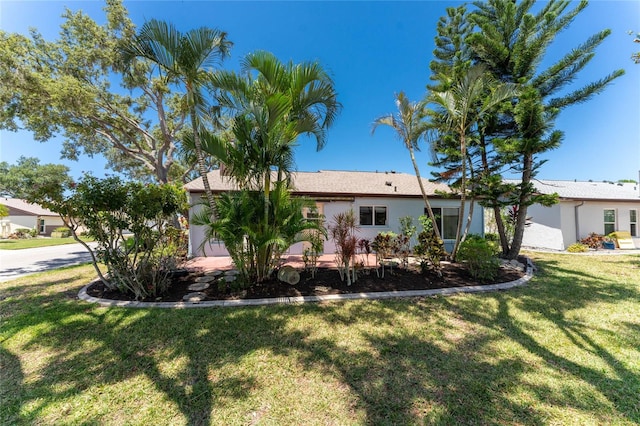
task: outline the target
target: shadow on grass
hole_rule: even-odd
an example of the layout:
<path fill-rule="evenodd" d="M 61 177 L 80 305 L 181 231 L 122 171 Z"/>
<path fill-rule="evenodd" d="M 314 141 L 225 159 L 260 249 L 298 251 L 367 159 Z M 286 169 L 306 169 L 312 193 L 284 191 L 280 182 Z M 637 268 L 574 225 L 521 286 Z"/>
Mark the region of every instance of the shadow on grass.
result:
<path fill-rule="evenodd" d="M 259 370 L 233 368 L 249 355 L 262 351 L 298 359 L 304 368 L 297 375 L 320 372 L 328 380 L 343 383 L 355 400 L 356 415 L 361 412 L 365 423 L 386 424 L 439 423 L 443 424 L 496 423 L 546 424 L 549 414 L 531 407 L 531 401 L 512 397 L 524 386 L 542 403 L 597 411 L 611 409 L 597 400 L 586 403 L 525 381 L 524 374 L 535 374 L 534 368 L 516 353 L 511 356 L 493 356 L 494 346 L 506 340 L 516 343 L 560 375 L 570 374 L 603 394 L 620 416 L 637 422 L 640 415 L 632 391 L 640 391 L 639 379 L 615 355 L 592 339 L 581 323 L 567 318 L 567 312 L 605 301 L 612 303 L 640 299 L 637 288 L 602 281 L 601 277 L 567 268 L 554 260 L 539 261 L 539 275 L 529 287 L 510 292 L 458 297 L 232 309 L 158 310 L 106 309 L 67 299 L 67 286 L 79 290 L 73 276 L 57 284 L 59 292 L 43 294 L 52 284 L 27 285 L 22 295 L 13 295 L 17 308 L 0 305 L 3 315 L 2 344 L 29 328 L 34 330 L 22 337 L 21 352 L 44 350 L 50 355 L 35 378 L 25 383 L 19 358 L 4 348 L 0 354 L 3 366 L 13 373 L 1 377 L 0 387 L 14 389 L 6 394 L 8 411 L 0 420 L 11 423 L 38 423 L 49 406 L 72 398 L 95 386 L 108 386 L 142 375 L 177 408 L 188 424 L 207 425 L 225 421 L 211 416 L 220 409 L 245 402 L 262 387 Z M 516 314 L 517 310 L 540 315 L 564 333 L 573 345 L 598 357 L 616 373 L 614 381 L 603 372 L 560 355 L 540 341 Z M 101 423 L 109 415 L 88 409 L 81 421 Z M 638 331 L 635 322 L 624 325 L 631 333 Z M 353 424 L 363 419 L 333 419 Z M 38 306 L 39 310 L 28 309 L 25 305 Z M 317 329 L 328 330 L 323 336 Z"/>

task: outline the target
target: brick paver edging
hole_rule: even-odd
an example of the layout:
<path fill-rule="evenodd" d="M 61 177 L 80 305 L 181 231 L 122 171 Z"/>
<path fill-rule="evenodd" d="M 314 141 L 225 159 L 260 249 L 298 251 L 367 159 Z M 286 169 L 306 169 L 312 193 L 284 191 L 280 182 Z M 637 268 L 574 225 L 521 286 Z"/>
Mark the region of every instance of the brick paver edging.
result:
<path fill-rule="evenodd" d="M 276 298 L 221 300 L 194 302 L 153 302 L 119 301 L 92 297 L 87 294 L 87 289 L 90 284 L 83 287 L 78 294 L 79 299 L 91 303 L 95 303 L 105 307 L 150 308 L 173 308 L 177 309 L 188 308 L 251 306 L 278 304 L 285 304 L 366 299 L 372 300 L 379 299 L 434 296 L 439 295 L 450 295 L 460 293 L 472 293 L 505 290 L 524 285 L 533 277 L 533 264 L 528 258 L 524 277 L 510 282 L 496 284 L 425 290 L 394 291 L 382 292 L 358 293 L 338 294 L 315 296 L 282 297 Z"/>

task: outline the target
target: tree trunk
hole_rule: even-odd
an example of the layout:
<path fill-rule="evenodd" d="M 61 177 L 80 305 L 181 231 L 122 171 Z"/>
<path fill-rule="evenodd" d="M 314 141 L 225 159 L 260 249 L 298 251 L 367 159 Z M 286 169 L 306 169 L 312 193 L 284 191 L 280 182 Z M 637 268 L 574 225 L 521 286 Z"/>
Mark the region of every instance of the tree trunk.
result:
<path fill-rule="evenodd" d="M 460 194 L 461 199 L 460 206 L 458 214 L 458 222 L 456 232 L 456 238 L 455 242 L 454 247 L 451 254 L 453 260 L 455 260 L 459 247 L 461 240 L 462 223 L 464 216 L 464 208 L 466 204 L 466 142 L 464 134 L 461 137 L 461 154 L 462 158 L 461 165 L 461 196 Z"/>
<path fill-rule="evenodd" d="M 527 188 L 531 180 L 533 161 L 533 155 L 528 153 L 524 154 L 523 165 L 522 181 L 519 200 L 518 211 L 512 244 L 506 258 L 511 260 L 516 259 L 519 255 L 522 243 L 524 230 L 526 223 L 529 195 Z"/>
<path fill-rule="evenodd" d="M 408 144 L 408 148 L 416 176 L 418 180 L 419 186 L 427 211 L 428 215 L 431 220 L 433 225 L 433 229 L 437 238 L 442 239 L 437 222 L 426 193 L 415 157 L 413 147 Z"/>
<path fill-rule="evenodd" d="M 503 257 L 507 256 L 510 248 L 508 239 L 507 238 L 504 223 L 501 216 L 502 212 L 501 208 L 498 206 L 494 206 L 493 209 L 494 213 L 494 217 L 498 231 L 499 236 L 502 250 Z"/>

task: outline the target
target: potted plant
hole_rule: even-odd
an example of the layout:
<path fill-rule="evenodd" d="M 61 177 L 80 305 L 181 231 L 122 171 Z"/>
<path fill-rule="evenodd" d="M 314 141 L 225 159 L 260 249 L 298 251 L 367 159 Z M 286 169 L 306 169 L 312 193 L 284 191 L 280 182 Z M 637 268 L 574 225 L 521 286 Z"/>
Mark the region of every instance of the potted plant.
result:
<path fill-rule="evenodd" d="M 615 239 L 609 235 L 603 237 L 602 241 L 602 245 L 604 249 L 614 250 L 616 248 L 615 243 Z"/>

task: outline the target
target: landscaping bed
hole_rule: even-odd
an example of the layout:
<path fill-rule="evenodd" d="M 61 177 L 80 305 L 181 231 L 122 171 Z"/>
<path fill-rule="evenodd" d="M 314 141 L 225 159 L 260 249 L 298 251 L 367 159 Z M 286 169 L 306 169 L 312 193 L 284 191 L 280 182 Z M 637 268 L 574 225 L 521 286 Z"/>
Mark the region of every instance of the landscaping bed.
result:
<path fill-rule="evenodd" d="M 415 265 L 404 268 L 394 267 L 391 271 L 387 266 L 383 279 L 381 269 L 364 269 L 359 271 L 357 281 L 350 286 L 340 279 L 340 275 L 337 269 L 329 268 L 319 268 L 313 277 L 310 271 L 300 270 L 300 281 L 294 285 L 279 281 L 275 276 L 269 280 L 243 289 L 233 289 L 233 284 L 221 284 L 220 278 L 210 283 L 208 288 L 200 290 L 190 290 L 189 286 L 196 283 L 198 278 L 205 275 L 207 271 L 197 270 L 186 271 L 175 276 L 168 292 L 159 298 L 148 298 L 144 301 L 165 302 L 183 301 L 186 295 L 196 292 L 203 293 L 202 300 L 226 300 L 287 297 L 392 291 L 420 290 L 484 285 L 514 281 L 525 275 L 523 271 L 507 267 L 500 267 L 497 278 L 488 282 L 474 279 L 464 265 L 456 263 L 443 263 L 441 278 L 433 271 L 422 273 Z M 115 291 L 107 290 L 101 282 L 96 282 L 88 287 L 87 294 L 94 297 L 115 300 L 135 300 L 131 296 Z"/>

